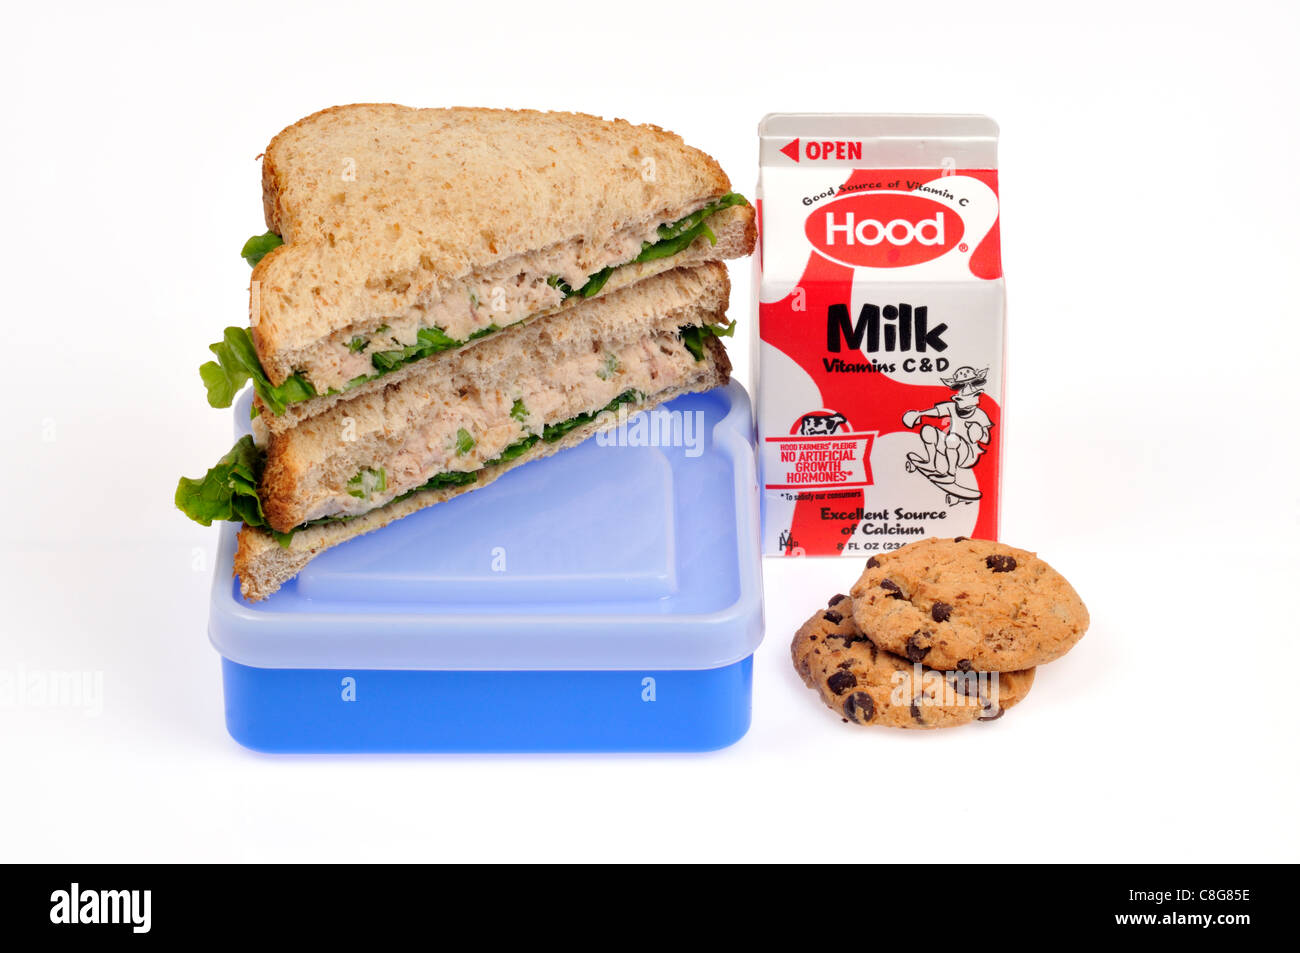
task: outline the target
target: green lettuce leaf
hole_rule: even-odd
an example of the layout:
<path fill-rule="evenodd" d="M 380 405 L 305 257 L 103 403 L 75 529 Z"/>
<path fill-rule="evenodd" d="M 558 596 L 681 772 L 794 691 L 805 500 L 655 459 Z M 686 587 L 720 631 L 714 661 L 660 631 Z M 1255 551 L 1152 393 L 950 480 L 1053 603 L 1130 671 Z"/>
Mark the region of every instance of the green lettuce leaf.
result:
<path fill-rule="evenodd" d="M 270 230 L 261 235 L 250 237 L 244 245 L 241 251 L 241 256 L 249 263 L 250 267 L 255 267 L 266 254 L 283 244 L 281 237 Z"/>
<path fill-rule="evenodd" d="M 685 326 L 679 329 L 679 336 L 685 346 L 691 353 L 697 362 L 704 360 L 704 343 L 706 338 L 710 336 L 719 337 L 733 337 L 735 332 L 736 322 L 733 321 L 726 325 L 695 325 Z"/>
<path fill-rule="evenodd" d="M 534 433 L 509 446 L 497 457 L 487 462 L 485 467 L 507 462 L 514 460 L 533 447 L 541 438 Z"/>
<path fill-rule="evenodd" d="M 424 484 L 399 496 L 395 500 L 403 500 L 410 496 L 422 491 L 467 485 L 477 481 L 477 471 L 448 471 L 434 476 Z"/>
<path fill-rule="evenodd" d="M 628 390 L 619 395 L 603 408 L 595 411 L 580 415 L 558 424 L 549 424 L 544 427 L 543 434 L 543 439 L 548 442 L 554 442 L 560 439 L 576 428 L 593 420 L 602 413 L 616 411 L 620 405 L 638 401 L 641 396 L 636 390 Z"/>
<path fill-rule="evenodd" d="M 406 364 L 440 352 L 460 347 L 464 343 L 449 336 L 441 328 L 433 327 L 421 329 L 417 332 L 417 343 L 397 349 L 379 352 L 372 355 L 372 364 L 381 375 L 392 371 Z"/>
<path fill-rule="evenodd" d="M 210 407 L 229 407 L 235 397 L 251 378 L 256 394 L 275 415 L 283 414 L 287 404 L 303 400 L 316 396 L 316 391 L 308 381 L 296 374 L 289 377 L 280 386 L 273 385 L 262 368 L 248 329 L 239 327 L 227 327 L 222 341 L 208 346 L 219 360 L 203 364 L 198 370 L 206 388 Z"/>
<path fill-rule="evenodd" d="M 176 506 L 189 517 L 205 526 L 211 525 L 214 520 L 241 521 L 251 526 L 264 527 L 267 523 L 257 489 L 264 461 L 263 452 L 255 447 L 251 436 L 245 435 L 203 478 L 195 479 L 181 477 L 175 495 Z"/>
<path fill-rule="evenodd" d="M 584 284 L 579 293 L 584 298 L 590 298 L 595 296 L 601 290 L 615 270 L 613 266 L 607 266 L 589 277 L 588 281 Z"/>
<path fill-rule="evenodd" d="M 725 195 L 677 221 L 659 226 L 657 230 L 658 242 L 643 242 L 642 249 L 638 256 L 625 264 L 638 263 L 670 257 L 683 251 L 701 236 L 707 236 L 711 244 L 716 244 L 716 237 L 706 224 L 706 220 L 723 209 L 749 203 L 741 194 L 732 192 Z M 587 298 L 593 297 L 601 290 L 615 270 L 622 265 L 607 267 L 589 276 L 587 282 L 579 289 L 575 290 L 556 275 L 549 277 L 548 283 L 562 292 L 566 298 L 577 295 Z"/>
<path fill-rule="evenodd" d="M 706 236 L 711 244 L 716 244 L 716 237 L 706 224 L 706 220 L 721 210 L 738 205 L 748 204 L 744 197 L 737 193 L 728 194 L 676 222 L 658 227 L 659 242 L 645 242 L 635 262 L 643 262 L 670 257 L 683 251 L 701 236 Z"/>

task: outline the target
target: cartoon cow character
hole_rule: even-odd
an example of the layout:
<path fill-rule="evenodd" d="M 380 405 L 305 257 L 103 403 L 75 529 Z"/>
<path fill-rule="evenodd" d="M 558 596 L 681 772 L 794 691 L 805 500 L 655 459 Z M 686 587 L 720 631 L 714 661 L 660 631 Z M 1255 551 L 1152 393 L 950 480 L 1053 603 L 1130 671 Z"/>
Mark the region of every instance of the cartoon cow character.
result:
<path fill-rule="evenodd" d="M 827 436 L 836 433 L 846 422 L 846 418 L 838 413 L 810 413 L 803 416 L 799 422 L 798 431 L 799 435 L 812 435 Z"/>
<path fill-rule="evenodd" d="M 903 425 L 911 430 L 923 418 L 948 419 L 947 432 L 932 424 L 924 424 L 919 431 L 924 453 L 908 452 L 905 466 L 908 472 L 918 472 L 945 491 L 948 503 L 969 502 L 981 498 L 972 470 L 985 450 L 991 436 L 992 421 L 980 406 L 980 398 L 987 383 L 988 368 L 979 370 L 963 365 L 949 378 L 941 378 L 942 383 L 954 392 L 951 400 L 939 402 L 928 410 L 909 410 L 902 417 Z"/>

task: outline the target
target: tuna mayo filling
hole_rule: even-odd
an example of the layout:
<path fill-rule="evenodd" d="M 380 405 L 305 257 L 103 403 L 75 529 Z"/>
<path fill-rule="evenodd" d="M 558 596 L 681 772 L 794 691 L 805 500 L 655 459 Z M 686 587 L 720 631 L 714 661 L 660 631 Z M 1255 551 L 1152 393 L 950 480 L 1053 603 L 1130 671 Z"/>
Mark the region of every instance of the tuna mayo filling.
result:
<path fill-rule="evenodd" d="M 318 487 L 305 521 L 326 517 L 355 516 L 373 509 L 425 484 L 435 473 L 476 471 L 491 463 L 519 441 L 544 434 L 545 424 L 563 422 L 606 406 L 624 393 L 651 394 L 682 384 L 699 372 L 699 362 L 673 335 L 660 335 L 628 345 L 573 355 L 548 369 L 544 380 L 519 382 L 526 401 L 499 390 L 469 393 L 454 404 L 443 405 L 431 418 L 411 430 L 402 446 L 378 470 L 364 471 L 341 487 Z"/>

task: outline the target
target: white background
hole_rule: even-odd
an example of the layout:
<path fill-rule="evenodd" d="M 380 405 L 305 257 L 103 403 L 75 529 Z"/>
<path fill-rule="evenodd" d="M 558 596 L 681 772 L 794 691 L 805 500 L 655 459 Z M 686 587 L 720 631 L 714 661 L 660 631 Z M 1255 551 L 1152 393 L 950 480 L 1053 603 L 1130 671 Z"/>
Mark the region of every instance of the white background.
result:
<path fill-rule="evenodd" d="M 1029 3 L 801 3 L 647 4 L 217 4 L 128 9 L 25 4 L 6 17 L 0 69 L 6 100 L 1 168 L 6 342 L 0 670 L 85 670 L 104 674 L 103 712 L 0 708 L 0 859 L 56 861 L 268 859 L 822 860 L 875 863 L 917 859 L 918 844 L 979 842 L 981 860 L 1300 860 L 1297 818 L 1297 389 L 1297 13 L 1294 3 L 1091 3 L 1067 15 Z M 756 657 L 753 728 L 737 746 L 694 756 L 273 758 L 242 750 L 224 733 L 218 660 L 204 635 L 210 571 L 193 568 L 196 546 L 210 561 L 217 533 L 186 521 L 170 504 L 178 474 L 199 474 L 229 445 L 229 417 L 208 408 L 195 370 L 224 326 L 245 321 L 248 271 L 236 251 L 261 225 L 258 153 L 279 128 L 321 107 L 353 101 L 567 108 L 665 125 L 717 157 L 740 190 L 753 194 L 759 117 L 776 110 L 986 112 L 1002 124 L 1003 244 L 1011 317 L 1003 539 L 1040 552 L 1073 580 L 1092 610 L 1093 629 L 1069 656 L 1042 670 L 1026 703 L 995 724 L 930 734 L 845 726 L 797 681 L 787 658 L 792 630 L 861 569 L 854 561 L 767 563 L 767 639 Z M 749 263 L 734 263 L 733 315 L 749 322 Z M 742 381 L 749 361 L 743 334 L 731 347 Z"/>

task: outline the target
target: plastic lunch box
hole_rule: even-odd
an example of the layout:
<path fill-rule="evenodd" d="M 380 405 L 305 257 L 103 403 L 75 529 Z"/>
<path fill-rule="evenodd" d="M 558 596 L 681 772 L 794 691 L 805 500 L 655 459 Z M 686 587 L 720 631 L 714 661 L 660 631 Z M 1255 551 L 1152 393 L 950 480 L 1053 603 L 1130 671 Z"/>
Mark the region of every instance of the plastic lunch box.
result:
<path fill-rule="evenodd" d="M 716 749 L 738 741 L 750 724 L 752 657 L 763 633 L 757 494 L 750 401 L 735 382 L 710 392 L 682 396 L 652 413 L 634 416 L 599 444 L 596 439 L 510 472 L 490 486 L 427 509 L 321 554 L 277 593 L 261 603 L 244 602 L 231 575 L 237 526 L 223 524 L 210 608 L 209 638 L 222 657 L 227 725 L 231 736 L 246 747 L 271 752 L 679 751 Z M 236 405 L 236 421 L 248 421 L 249 394 Z"/>

